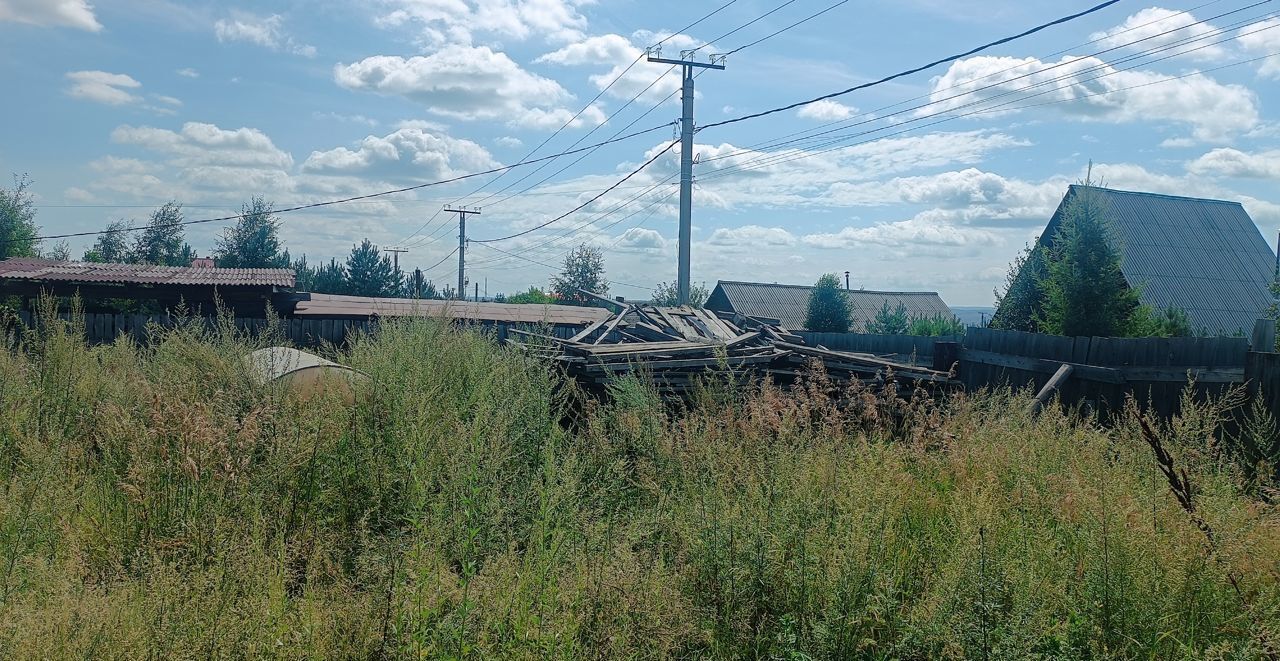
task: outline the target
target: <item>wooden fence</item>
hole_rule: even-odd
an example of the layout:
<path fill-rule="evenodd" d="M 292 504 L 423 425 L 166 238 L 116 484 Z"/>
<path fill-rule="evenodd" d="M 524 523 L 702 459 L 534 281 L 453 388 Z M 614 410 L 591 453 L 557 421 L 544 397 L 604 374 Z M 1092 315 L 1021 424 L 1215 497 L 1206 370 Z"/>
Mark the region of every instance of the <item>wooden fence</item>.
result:
<path fill-rule="evenodd" d="M 86 341 L 91 344 L 103 344 L 112 342 L 122 335 L 141 343 L 148 341 L 152 328 L 170 328 L 183 320 L 167 314 L 153 315 L 127 314 L 87 313 L 80 316 L 83 322 Z M 297 346 L 314 347 L 325 343 L 344 344 L 354 333 L 371 331 L 376 328 L 378 321 L 360 318 L 353 319 L 335 318 L 284 318 L 276 321 L 284 337 Z M 576 325 L 554 325 L 543 329 L 533 324 L 477 323 L 471 325 L 495 332 L 499 339 L 505 339 L 509 330 L 517 329 L 550 334 L 563 338 L 569 338 L 581 329 Z M 261 333 L 269 327 L 267 318 L 236 317 L 232 320 L 237 329 L 251 333 Z M 18 313 L 20 323 L 29 328 L 33 327 L 32 312 L 24 310 Z M 217 324 L 216 319 L 208 317 L 187 318 L 211 329 Z M 64 312 L 57 315 L 64 321 L 70 321 L 70 315 Z"/>

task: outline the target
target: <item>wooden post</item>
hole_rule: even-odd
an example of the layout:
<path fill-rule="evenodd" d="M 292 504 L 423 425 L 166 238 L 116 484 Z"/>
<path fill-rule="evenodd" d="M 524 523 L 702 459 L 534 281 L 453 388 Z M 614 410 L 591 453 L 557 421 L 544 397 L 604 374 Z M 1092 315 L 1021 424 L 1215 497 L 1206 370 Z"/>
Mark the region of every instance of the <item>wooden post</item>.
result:
<path fill-rule="evenodd" d="M 1251 345 L 1252 351 L 1270 353 L 1275 352 L 1276 327 L 1276 320 L 1268 319 L 1258 319 L 1255 323 L 1253 331 Z"/>
<path fill-rule="evenodd" d="M 1044 405 L 1068 378 L 1074 369 L 1072 365 L 1063 363 L 1036 396 L 1028 407 L 1028 413 L 1035 416 L 1042 409 Z"/>
<path fill-rule="evenodd" d="M 958 363 L 960 354 L 960 343 L 953 341 L 935 341 L 933 348 L 933 369 L 937 371 L 950 372 L 954 366 Z"/>

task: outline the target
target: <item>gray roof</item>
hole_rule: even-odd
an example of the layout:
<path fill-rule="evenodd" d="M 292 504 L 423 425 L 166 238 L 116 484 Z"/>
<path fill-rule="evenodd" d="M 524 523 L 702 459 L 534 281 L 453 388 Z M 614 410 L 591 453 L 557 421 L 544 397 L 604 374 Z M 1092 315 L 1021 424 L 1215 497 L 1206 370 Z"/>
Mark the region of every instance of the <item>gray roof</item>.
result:
<path fill-rule="evenodd" d="M 1186 311 L 1194 331 L 1215 334 L 1249 333 L 1273 301 L 1268 287 L 1273 278 L 1276 256 L 1240 203 L 1235 202 L 1124 191 L 1092 187 L 1106 199 L 1117 250 L 1121 253 L 1121 269 L 1129 285 L 1139 289 L 1142 303 L 1159 308 L 1177 307 Z M 1039 241 L 1043 246 L 1053 239 L 1068 201 L 1086 187 L 1072 185 Z"/>
<path fill-rule="evenodd" d="M 779 320 L 784 328 L 791 330 L 804 330 L 809 298 L 813 286 L 759 283 L 732 281 L 719 281 L 705 304 L 708 309 Z M 936 292 L 904 292 L 861 290 L 848 290 L 845 294 L 852 307 L 852 322 L 850 330 L 854 332 L 864 332 L 867 324 L 888 300 L 891 309 L 901 304 L 905 306 L 910 317 L 955 316 Z"/>
<path fill-rule="evenodd" d="M 290 269 L 190 267 L 157 266 L 153 265 L 64 261 L 36 258 L 10 258 L 0 262 L 0 279 L 11 279 L 41 282 L 55 282 L 79 284 L 209 286 L 232 287 L 275 287 L 294 288 L 296 274 Z"/>

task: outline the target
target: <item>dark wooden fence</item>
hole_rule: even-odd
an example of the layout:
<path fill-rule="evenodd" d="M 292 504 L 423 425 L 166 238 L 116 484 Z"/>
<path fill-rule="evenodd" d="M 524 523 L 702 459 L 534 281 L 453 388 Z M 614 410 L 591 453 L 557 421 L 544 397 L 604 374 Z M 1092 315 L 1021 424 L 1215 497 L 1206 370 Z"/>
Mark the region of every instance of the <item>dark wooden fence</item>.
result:
<path fill-rule="evenodd" d="M 840 333 L 827 333 L 800 331 L 795 333 L 804 338 L 806 344 L 813 346 L 822 346 L 832 350 L 883 355 L 891 355 L 915 365 L 927 365 L 931 364 L 936 342 L 960 342 L 963 336 L 946 336 L 942 337 L 899 335 Z"/>
<path fill-rule="evenodd" d="M 170 328 L 181 322 L 200 323 L 211 329 L 218 323 L 214 318 L 202 317 L 183 319 L 166 314 L 156 315 L 87 313 L 82 315 L 86 340 L 89 344 L 103 344 L 112 342 L 123 335 L 140 342 L 147 342 L 152 328 Z M 284 318 L 276 321 L 285 338 L 296 345 L 312 347 L 327 343 L 344 344 L 352 334 L 374 330 L 378 322 L 370 319 L 318 318 Z M 543 328 L 532 324 L 478 323 L 469 324 L 495 332 L 500 339 L 505 339 L 511 328 L 549 334 L 565 339 L 580 331 L 580 327 L 572 325 L 555 325 Z M 261 333 L 269 327 L 267 318 L 236 317 L 232 320 L 237 329 L 251 333 Z M 24 310 L 18 313 L 20 323 L 29 328 L 33 326 L 33 313 Z M 58 315 L 63 321 L 71 321 L 71 316 L 65 312 Z"/>

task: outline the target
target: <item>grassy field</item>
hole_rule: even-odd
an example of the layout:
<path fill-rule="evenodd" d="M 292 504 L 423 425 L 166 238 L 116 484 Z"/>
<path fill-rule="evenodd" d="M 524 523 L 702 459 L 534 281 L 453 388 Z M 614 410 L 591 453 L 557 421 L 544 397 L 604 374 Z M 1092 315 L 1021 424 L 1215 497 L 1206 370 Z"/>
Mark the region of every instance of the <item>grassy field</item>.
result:
<path fill-rule="evenodd" d="M 1214 434 L 1219 407 L 1197 406 L 1157 431 L 1195 489 L 1194 504 L 1213 534 L 1212 544 L 1175 500 L 1132 414 L 1110 430 L 1052 408 L 1036 420 L 1023 414 L 1024 394 L 982 394 L 938 404 L 855 392 L 840 410 L 817 388 L 798 393 L 710 386 L 693 406 L 670 411 L 639 381 L 622 381 L 609 404 L 578 402 L 545 368 L 480 336 L 429 323 L 395 324 L 335 357 L 373 377 L 353 406 L 335 397 L 299 403 L 276 388 L 254 385 L 239 359 L 263 342 L 179 328 L 145 350 L 126 342 L 86 349 L 73 331 L 55 331 L 0 353 L 0 657 L 9 658 L 911 658 L 1260 658 L 1280 635 L 1280 512 L 1221 450 Z"/>

